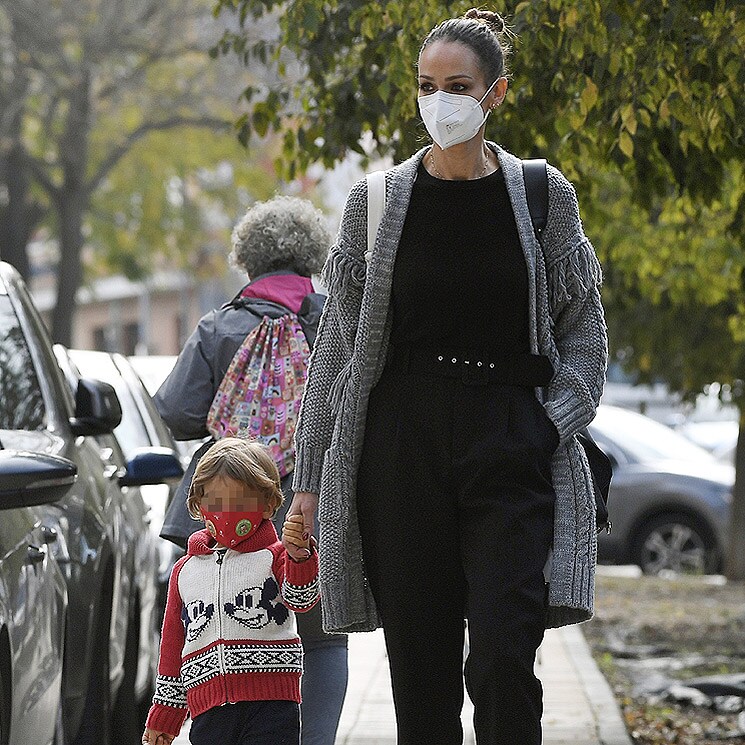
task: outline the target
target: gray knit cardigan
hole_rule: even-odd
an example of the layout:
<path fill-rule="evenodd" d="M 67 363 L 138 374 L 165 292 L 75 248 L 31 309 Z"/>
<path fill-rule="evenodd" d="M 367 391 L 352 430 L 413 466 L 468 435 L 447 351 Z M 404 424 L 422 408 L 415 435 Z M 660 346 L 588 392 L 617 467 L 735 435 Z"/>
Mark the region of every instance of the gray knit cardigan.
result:
<path fill-rule="evenodd" d="M 386 205 L 372 254 L 367 257 L 367 187 L 364 178 L 354 185 L 348 197 L 337 237 L 324 270 L 324 280 L 329 292 L 312 357 L 296 437 L 297 456 L 293 489 L 319 493 L 321 596 L 325 630 L 332 632 L 370 631 L 381 624 L 365 575 L 356 505 L 356 479 L 364 438 L 368 397 L 384 369 L 392 320 L 390 310 L 393 267 L 417 169 L 427 148 L 386 172 Z M 528 210 L 520 160 L 493 143 L 488 143 L 498 156 L 509 193 L 528 270 L 530 340 L 532 352 L 549 356 L 555 371 L 551 384 L 535 392 L 559 432 L 560 444 L 551 463 L 556 498 L 555 521 L 549 593 L 548 627 L 555 627 L 587 620 L 592 616 L 597 545 L 594 501 L 589 466 L 575 434 L 592 420 L 602 392 L 607 360 L 607 336 L 600 296 L 601 270 L 589 240 L 584 234 L 573 187 L 559 171 L 549 165 L 549 212 L 542 251 L 535 238 Z"/>

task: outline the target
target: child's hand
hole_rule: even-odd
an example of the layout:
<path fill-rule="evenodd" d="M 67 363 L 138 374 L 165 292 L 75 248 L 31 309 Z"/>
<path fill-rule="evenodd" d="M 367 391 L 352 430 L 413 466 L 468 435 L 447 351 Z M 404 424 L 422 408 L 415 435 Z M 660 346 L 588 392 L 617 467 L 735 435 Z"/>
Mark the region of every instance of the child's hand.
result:
<path fill-rule="evenodd" d="M 288 516 L 284 523 L 282 533 L 282 542 L 291 558 L 297 562 L 302 562 L 307 560 L 312 554 L 310 547 L 310 535 L 305 528 L 303 516 L 298 514 Z"/>
<path fill-rule="evenodd" d="M 146 728 L 142 736 L 142 743 L 150 745 L 170 745 L 175 738 L 174 736 L 148 728 Z"/>

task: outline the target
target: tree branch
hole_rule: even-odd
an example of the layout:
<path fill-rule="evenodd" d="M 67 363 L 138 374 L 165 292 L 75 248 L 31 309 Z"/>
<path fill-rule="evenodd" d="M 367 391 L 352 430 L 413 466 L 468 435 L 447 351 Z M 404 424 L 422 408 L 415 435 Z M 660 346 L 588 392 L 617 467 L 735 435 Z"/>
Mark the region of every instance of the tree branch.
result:
<path fill-rule="evenodd" d="M 122 89 L 130 85 L 139 78 L 146 75 L 151 65 L 160 62 L 177 60 L 189 53 L 204 53 L 204 48 L 194 45 L 166 50 L 152 50 L 133 67 L 115 81 L 108 82 L 100 88 L 96 94 L 97 100 L 104 100 L 114 95 Z"/>
<path fill-rule="evenodd" d="M 43 161 L 31 155 L 25 149 L 21 149 L 23 159 L 34 178 L 49 195 L 52 200 L 56 201 L 59 196 L 61 189 L 54 183 L 44 167 Z"/>
<path fill-rule="evenodd" d="M 214 117 L 197 117 L 175 116 L 161 121 L 143 123 L 129 134 L 122 143 L 117 146 L 103 159 L 96 172 L 89 182 L 86 188 L 89 193 L 93 192 L 101 183 L 118 162 L 126 155 L 136 143 L 151 132 L 183 127 L 201 127 L 219 129 L 226 129 L 232 127 L 231 121 Z"/>

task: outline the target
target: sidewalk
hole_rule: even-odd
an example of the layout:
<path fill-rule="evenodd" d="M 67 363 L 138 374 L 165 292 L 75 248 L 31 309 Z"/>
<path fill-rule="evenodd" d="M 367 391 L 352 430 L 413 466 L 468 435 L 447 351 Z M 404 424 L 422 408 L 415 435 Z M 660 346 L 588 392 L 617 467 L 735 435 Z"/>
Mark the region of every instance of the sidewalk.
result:
<path fill-rule="evenodd" d="M 580 630 L 576 626 L 563 629 L 548 631 L 538 656 L 537 673 L 544 686 L 544 745 L 631 745 L 611 690 L 595 664 Z M 389 679 L 382 632 L 378 631 L 371 634 L 355 634 L 350 636 L 350 682 L 336 743 L 340 745 L 395 745 L 395 727 Z M 467 697 L 463 713 L 464 745 L 476 745 L 471 721 L 473 709 Z"/>
<path fill-rule="evenodd" d="M 581 631 L 577 626 L 548 631 L 539 653 L 536 671 L 544 685 L 544 732 L 543 745 L 632 745 L 611 690 L 592 658 Z M 396 745 L 393 706 L 383 638 L 381 630 L 368 634 L 351 634 L 349 640 L 350 675 L 348 691 L 335 745 Z M 463 745 L 476 745 L 471 724 L 473 709 L 466 695 L 463 718 L 465 736 Z M 188 745 L 188 723 L 173 745 Z"/>

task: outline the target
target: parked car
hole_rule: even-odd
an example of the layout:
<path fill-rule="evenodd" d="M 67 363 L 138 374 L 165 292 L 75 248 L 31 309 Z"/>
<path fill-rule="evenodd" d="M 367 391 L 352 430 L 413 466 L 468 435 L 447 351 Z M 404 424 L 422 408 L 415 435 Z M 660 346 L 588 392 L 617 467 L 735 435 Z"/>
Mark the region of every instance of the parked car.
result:
<path fill-rule="evenodd" d="M 670 428 L 643 415 L 609 405 L 601 405 L 589 429 L 595 440 L 611 459 L 614 471 L 609 500 L 612 532 L 599 535 L 599 560 L 637 564 L 646 573 L 674 572 L 709 573 L 719 571 L 726 542 L 734 473 L 734 468 L 719 462 L 710 454 Z"/>
<path fill-rule="evenodd" d="M 60 622 L 65 630 L 62 657 L 62 690 L 59 711 L 48 715 L 55 723 L 57 741 L 78 745 L 100 744 L 117 743 L 139 742 L 139 723 L 134 713 L 138 698 L 148 695 L 158 650 L 150 632 L 156 597 L 157 561 L 155 547 L 147 522 L 147 508 L 138 492 L 130 487 L 152 482 L 152 459 L 148 456 L 123 462 L 103 461 L 94 436 L 111 432 L 121 419 L 120 405 L 112 387 L 102 382 L 82 378 L 74 398 L 54 357 L 48 335 L 19 274 L 9 265 L 0 261 L 0 387 L 0 407 L 6 414 L 0 429 L 0 442 L 5 449 L 62 457 L 75 465 L 79 477 L 62 498 L 35 508 L 40 530 L 49 537 L 48 549 L 61 569 L 68 600 Z M 3 691 L 5 711 L 28 701 L 19 702 L 15 689 Z M 24 740 L 14 734 L 12 720 L 9 743 L 41 742 L 40 738 Z M 0 646 L 10 635 L 10 629 L 0 629 Z"/>
<path fill-rule="evenodd" d="M 75 482 L 77 469 L 73 463 L 57 456 L 0 449 L 0 641 L 0 745 L 15 743 L 37 743 L 49 745 L 54 741 L 58 714 L 61 710 L 62 672 L 67 594 L 63 573 L 49 547 L 57 538 L 57 533 L 41 524 L 38 507 L 61 498 Z M 7 398 L 0 399 L 0 430 L 6 430 L 14 413 L 8 411 Z M 4 392 L 10 388 L 7 378 L 13 372 L 1 367 L 0 382 Z M 4 334 L 2 299 L 0 295 L 0 339 Z"/>
<path fill-rule="evenodd" d="M 160 471 L 156 474 L 163 482 L 140 486 L 141 495 L 148 507 L 148 522 L 159 554 L 157 619 L 160 624 L 165 606 L 168 582 L 173 564 L 184 553 L 174 544 L 159 537 L 165 512 L 183 472 L 184 464 L 175 441 L 159 414 L 145 386 L 125 356 L 99 351 L 66 349 L 60 345 L 55 345 L 55 353 L 65 374 L 74 373 L 70 384 L 76 387 L 78 378 L 85 376 L 104 381 L 114 387 L 122 407 L 122 421 L 112 432 L 126 460 L 149 452 L 159 454 Z"/>

